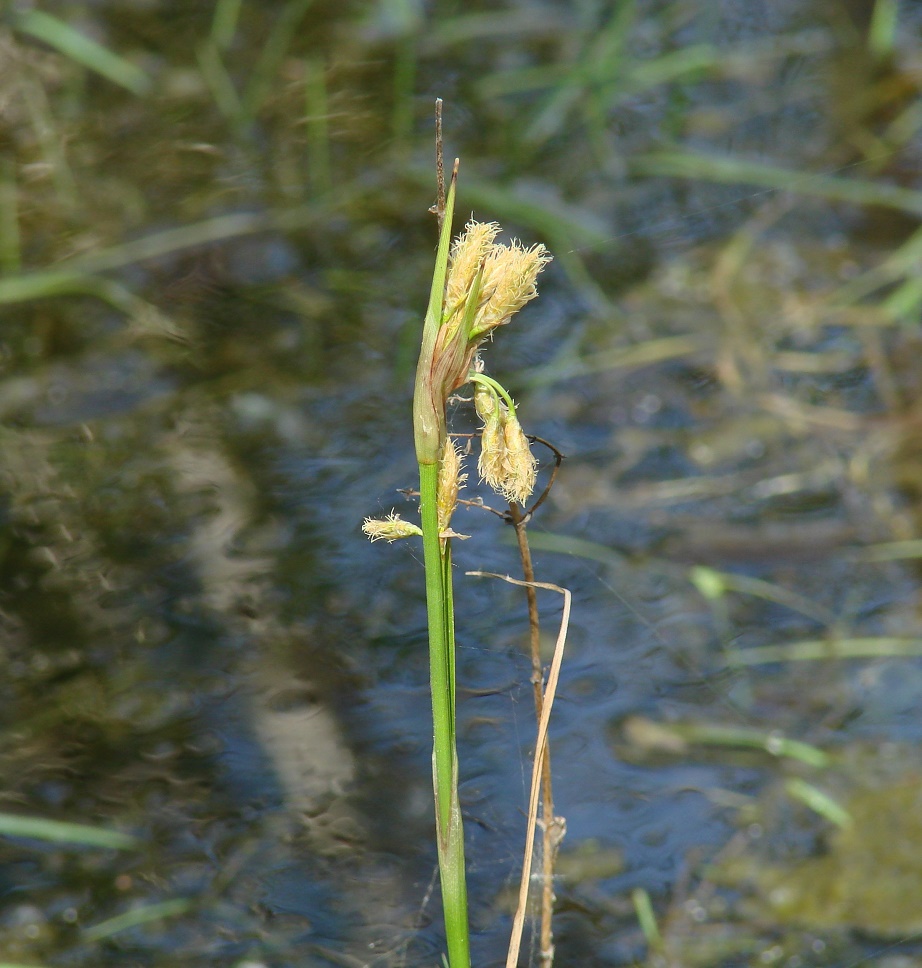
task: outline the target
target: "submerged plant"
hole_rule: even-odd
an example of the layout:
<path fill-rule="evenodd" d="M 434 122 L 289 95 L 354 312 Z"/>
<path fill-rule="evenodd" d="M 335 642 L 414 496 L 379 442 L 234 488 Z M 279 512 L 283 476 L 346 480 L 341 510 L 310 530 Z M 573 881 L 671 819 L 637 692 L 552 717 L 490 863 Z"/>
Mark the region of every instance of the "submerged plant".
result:
<path fill-rule="evenodd" d="M 511 396 L 497 381 L 485 375 L 478 351 L 495 329 L 508 323 L 514 314 L 537 295 L 536 276 L 551 258 L 542 244 L 526 248 L 516 241 L 508 245 L 496 242 L 501 227 L 496 223 L 469 222 L 463 234 L 450 243 L 458 165 L 456 160 L 447 196 L 439 205 L 440 237 L 416 378 L 413 411 L 415 449 L 419 466 L 421 530 L 393 513 L 381 522 L 367 518 L 362 528 L 370 538 L 392 540 L 421 533 L 424 547 L 434 737 L 433 772 L 439 864 L 450 968 L 470 968 L 462 820 L 458 797 L 458 766 L 455 731 L 455 649 L 450 540 L 459 536 L 449 526 L 464 479 L 461 454 L 447 432 L 448 397 L 464 384 L 473 383 L 476 410 L 484 423 L 478 469 L 482 479 L 506 499 L 524 505 L 535 486 L 537 464 L 517 417 Z"/>

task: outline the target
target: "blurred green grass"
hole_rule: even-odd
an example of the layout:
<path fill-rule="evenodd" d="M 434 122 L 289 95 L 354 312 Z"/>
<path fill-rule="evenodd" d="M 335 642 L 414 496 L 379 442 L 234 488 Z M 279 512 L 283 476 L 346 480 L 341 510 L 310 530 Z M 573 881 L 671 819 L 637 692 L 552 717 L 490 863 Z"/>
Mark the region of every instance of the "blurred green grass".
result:
<path fill-rule="evenodd" d="M 802 531 L 808 552 L 818 543 L 785 499 L 822 502 L 837 488 L 862 511 L 870 567 L 910 561 L 918 552 L 913 519 L 891 477 L 917 475 L 913 461 L 922 202 L 914 167 L 921 124 L 918 38 L 899 3 L 876 0 L 869 23 L 853 24 L 843 4 L 824 4 L 825 19 L 774 5 L 775 32 L 760 27 L 759 7 L 726 24 L 714 5 L 633 2 L 461 12 L 393 2 L 336 7 L 296 0 L 275 4 L 231 0 L 175 11 L 156 1 L 136 7 L 100 4 L 70 24 L 62 12 L 18 11 L 10 18 L 13 71 L 0 74 L 8 144 L 0 174 L 0 302 L 4 307 L 4 377 L 25 467 L 51 467 L 78 496 L 89 481 L 73 440 L 58 448 L 46 426 L 35 436 L 28 409 L 15 410 L 14 379 L 82 372 L 85 357 L 117 347 L 112 331 L 140 329 L 153 312 L 195 350 L 182 359 L 147 341 L 135 349 L 186 393 L 182 418 L 200 419 L 243 387 L 282 423 L 291 388 L 349 382 L 365 420 L 380 401 L 359 395 L 371 385 L 402 386 L 401 346 L 411 345 L 433 243 L 432 102 L 445 97 L 447 152 L 463 158 L 462 206 L 550 249 L 556 259 L 533 342 L 520 344 L 517 384 L 543 402 L 547 422 L 577 442 L 551 507 L 559 533 L 535 534 L 535 548 L 598 563 L 625 583 L 629 564 L 667 582 L 676 613 L 675 652 L 693 652 L 695 612 L 738 690 L 787 715 L 782 703 L 760 692 L 776 680 L 763 666 L 916 656 L 915 636 L 880 632 L 855 603 L 837 598 L 837 571 L 818 594 L 809 575 L 830 565 L 818 553 L 802 571 L 784 557 Z M 663 525 L 700 520 L 717 550 L 691 541 L 682 565 L 563 532 L 618 513 L 654 532 Z M 107 486 L 126 456 L 105 433 L 164 459 L 173 413 L 165 403 L 122 424 L 90 417 L 85 434 L 99 433 L 92 481 Z M 55 538 L 39 536 L 68 568 L 105 575 L 113 567 L 104 511 L 88 500 L 83 557 L 61 554 Z M 126 913 L 109 898 L 110 913 L 84 936 L 92 940 L 187 910 L 181 898 Z M 785 634 L 764 644 L 727 648 L 739 626 L 775 606 L 785 609 Z M 725 516 L 755 513 L 794 525 L 779 540 L 784 567 L 772 570 L 770 534 L 721 527 Z M 49 535 L 79 530 L 14 483 L 13 509 L 47 517 Z M 678 428 L 649 426 L 675 402 Z M 239 460 L 242 488 L 256 491 L 247 454 Z M 857 556 L 847 533 L 828 555 Z M 906 433 L 905 471 L 888 461 Z M 650 628 L 668 648 L 671 615 Z M 769 727 L 759 723 L 743 740 L 763 744 Z M 128 504 L 127 518 L 153 514 L 147 504 Z M 866 587 L 849 574 L 850 595 L 859 599 Z M 653 475 L 663 452 L 676 460 Z M 597 451 L 583 460 L 584 433 Z M 768 577 L 749 575 L 754 560 Z"/>

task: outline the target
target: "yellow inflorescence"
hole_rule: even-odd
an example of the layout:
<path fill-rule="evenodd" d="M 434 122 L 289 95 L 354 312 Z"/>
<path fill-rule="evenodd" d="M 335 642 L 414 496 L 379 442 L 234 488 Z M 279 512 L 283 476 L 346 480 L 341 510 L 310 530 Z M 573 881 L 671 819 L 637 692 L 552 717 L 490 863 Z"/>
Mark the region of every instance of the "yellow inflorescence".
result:
<path fill-rule="evenodd" d="M 422 529 L 409 522 L 402 520 L 396 511 L 392 511 L 385 519 L 366 518 L 363 523 L 362 529 L 372 542 L 379 540 L 385 540 L 389 542 L 412 536 L 422 536 Z"/>
<path fill-rule="evenodd" d="M 492 391 L 478 383 L 475 389 L 475 407 L 484 424 L 481 437 L 481 451 L 478 463 L 479 474 L 486 483 L 508 500 L 524 505 L 536 486 L 537 462 L 532 454 L 526 437 L 518 420 Z"/>
<path fill-rule="evenodd" d="M 468 338 L 472 341 L 482 339 L 497 327 L 506 324 L 514 313 L 537 295 L 536 283 L 537 275 L 552 258 L 541 243 L 527 249 L 514 239 L 509 246 L 494 241 L 501 227 L 496 223 L 470 221 L 452 248 L 447 277 L 445 307 L 447 317 L 463 316 L 474 281 L 482 264 L 483 272 L 476 312 Z"/>
<path fill-rule="evenodd" d="M 461 473 L 462 463 L 462 457 L 454 440 L 450 437 L 446 439 L 439 469 L 437 497 L 438 507 L 438 525 L 440 534 L 448 533 L 451 519 L 457 504 L 459 490 L 467 479 L 467 475 Z"/>

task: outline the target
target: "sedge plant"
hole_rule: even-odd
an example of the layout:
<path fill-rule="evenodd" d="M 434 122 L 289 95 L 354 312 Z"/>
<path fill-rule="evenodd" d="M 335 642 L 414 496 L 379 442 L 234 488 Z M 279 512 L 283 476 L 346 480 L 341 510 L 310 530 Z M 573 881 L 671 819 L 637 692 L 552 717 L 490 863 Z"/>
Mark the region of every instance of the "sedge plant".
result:
<path fill-rule="evenodd" d="M 501 229 L 496 223 L 469 222 L 463 234 L 451 243 L 458 165 L 456 159 L 444 207 L 439 203 L 440 235 L 415 384 L 413 411 L 414 440 L 420 479 L 420 527 L 393 514 L 382 520 L 366 519 L 363 529 L 372 540 L 421 536 L 423 545 L 429 640 L 433 731 L 433 774 L 437 844 L 449 968 L 470 968 L 463 829 L 458 794 L 459 773 L 456 739 L 455 635 L 452 584 L 452 540 L 461 537 L 449 525 L 466 475 L 462 473 L 462 454 L 448 432 L 447 409 L 449 397 L 466 384 L 473 384 L 475 408 L 483 424 L 478 470 L 481 478 L 506 499 L 524 505 L 535 486 L 537 464 L 509 393 L 494 379 L 485 374 L 480 354 L 484 341 L 536 295 L 536 276 L 551 258 L 542 244 L 527 248 L 514 241 L 508 246 L 495 241 Z"/>

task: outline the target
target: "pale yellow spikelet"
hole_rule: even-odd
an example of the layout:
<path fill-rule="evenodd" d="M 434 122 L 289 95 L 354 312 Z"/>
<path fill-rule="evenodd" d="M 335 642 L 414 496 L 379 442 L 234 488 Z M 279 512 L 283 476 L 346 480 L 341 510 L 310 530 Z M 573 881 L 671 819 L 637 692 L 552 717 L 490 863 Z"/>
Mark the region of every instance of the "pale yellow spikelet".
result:
<path fill-rule="evenodd" d="M 484 223 L 472 220 L 467 223 L 464 232 L 454 241 L 450 254 L 446 286 L 445 307 L 445 314 L 448 319 L 456 314 L 463 315 L 466 301 L 472 284 L 481 265 L 494 247 L 494 241 L 501 228 L 496 222 Z"/>
<path fill-rule="evenodd" d="M 474 406 L 479 417 L 485 423 L 495 414 L 500 404 L 497 393 L 480 382 L 474 382 Z M 472 368 L 474 373 L 483 373 L 483 365 L 479 357 L 476 357 Z"/>
<path fill-rule="evenodd" d="M 525 249 L 516 239 L 508 246 L 497 244 L 492 245 L 485 263 L 481 289 L 483 304 L 476 317 L 469 338 L 482 337 L 497 327 L 508 322 L 511 316 L 537 295 L 536 282 L 538 274 L 552 258 L 541 243 Z"/>
<path fill-rule="evenodd" d="M 463 459 L 454 440 L 448 437 L 445 443 L 442 458 L 440 462 L 437 490 L 438 520 L 438 526 L 440 534 L 447 534 L 449 530 L 449 524 L 457 504 L 459 490 L 467 479 L 467 475 L 461 473 Z"/>
<path fill-rule="evenodd" d="M 363 523 L 362 529 L 372 542 L 379 540 L 385 540 L 389 542 L 412 536 L 422 536 L 422 530 L 417 526 L 409 522 L 402 520 L 396 511 L 392 511 L 385 519 L 366 518 Z"/>
<path fill-rule="evenodd" d="M 532 453 L 527 439 L 517 418 L 510 415 L 504 426 L 504 435 L 506 450 L 506 460 L 508 471 L 502 492 L 507 499 L 524 506 L 534 490 L 537 474 L 537 461 Z"/>
<path fill-rule="evenodd" d="M 481 479 L 508 500 L 524 505 L 534 489 L 536 480 L 537 464 L 518 419 L 502 401 L 494 390 L 480 382 L 475 384 L 474 402 L 476 411 L 483 421 L 478 469 Z"/>
<path fill-rule="evenodd" d="M 482 480 L 495 490 L 502 492 L 503 482 L 506 478 L 508 470 L 506 463 L 506 447 L 502 414 L 506 407 L 495 400 L 495 409 L 485 415 L 481 413 L 484 423 L 481 435 L 481 448 L 478 464 L 478 472 Z"/>

